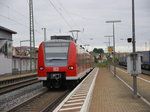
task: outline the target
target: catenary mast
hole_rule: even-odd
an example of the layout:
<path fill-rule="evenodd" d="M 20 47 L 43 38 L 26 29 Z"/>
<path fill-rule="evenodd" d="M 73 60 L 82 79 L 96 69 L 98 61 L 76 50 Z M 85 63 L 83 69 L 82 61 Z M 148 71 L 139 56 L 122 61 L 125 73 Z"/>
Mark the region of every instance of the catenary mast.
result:
<path fill-rule="evenodd" d="M 34 30 L 34 22 L 33 9 L 33 0 L 29 0 L 29 19 L 30 25 L 29 23 L 30 27 L 30 70 L 32 70 L 33 61 L 34 59 L 34 69 L 36 69 L 36 61 L 35 48 L 35 43 Z"/>

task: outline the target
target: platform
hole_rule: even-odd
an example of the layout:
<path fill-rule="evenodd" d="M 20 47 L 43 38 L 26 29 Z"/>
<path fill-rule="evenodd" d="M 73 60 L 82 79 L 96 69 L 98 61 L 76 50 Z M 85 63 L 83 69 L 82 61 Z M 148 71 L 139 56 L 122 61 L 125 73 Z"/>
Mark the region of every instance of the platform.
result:
<path fill-rule="evenodd" d="M 105 68 L 100 68 L 97 76 L 93 93 L 90 103 L 89 112 L 150 112 L 150 106 L 149 106 L 145 103 L 139 98 L 138 99 L 134 99 L 132 95 L 132 91 L 122 83 L 119 79 L 115 77 Z"/>
<path fill-rule="evenodd" d="M 6 76 L 2 76 L 0 77 L 0 81 L 11 80 L 19 78 L 28 77 L 35 75 L 37 75 L 37 73 L 24 73 L 24 74 L 10 75 Z"/>

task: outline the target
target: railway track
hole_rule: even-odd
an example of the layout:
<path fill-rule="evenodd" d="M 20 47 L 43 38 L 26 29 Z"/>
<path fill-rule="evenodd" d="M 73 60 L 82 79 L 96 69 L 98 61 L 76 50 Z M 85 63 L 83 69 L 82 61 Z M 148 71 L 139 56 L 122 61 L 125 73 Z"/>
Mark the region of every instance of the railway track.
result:
<path fill-rule="evenodd" d="M 15 75 L 3 77 L 0 78 L 0 87 L 6 86 L 14 83 L 19 82 L 30 79 L 37 77 L 37 74 L 35 73 L 31 73 L 33 74 L 27 74 L 19 75 Z"/>
<path fill-rule="evenodd" d="M 66 97 L 65 96 L 70 92 L 67 90 L 60 90 L 62 91 L 55 90 L 49 91 L 48 90 L 44 91 L 44 92 L 33 97 L 29 99 L 25 102 L 24 102 L 21 104 L 20 104 L 17 106 L 9 110 L 9 112 L 15 112 L 13 111 L 18 112 L 41 112 L 52 111 L 55 107 L 55 105 L 56 107 L 58 103 L 59 104 L 62 99 Z"/>
<path fill-rule="evenodd" d="M 150 71 L 142 69 L 141 72 L 142 70 L 142 74 L 146 75 L 150 75 Z M 127 69 L 127 67 L 123 66 L 117 65 L 117 67 L 125 69 Z"/>
<path fill-rule="evenodd" d="M 28 77 L 23 80 L 24 79 L 19 79 L 19 77 L 17 81 L 16 79 L 14 80 L 13 78 L 11 82 L 10 79 L 8 84 L 8 80 L 1 81 L 0 90 L 0 95 L 6 93 L 17 89 L 20 88 L 27 86 L 32 84 L 37 83 L 39 82 L 37 78 L 38 77 L 33 76 L 32 77 Z"/>

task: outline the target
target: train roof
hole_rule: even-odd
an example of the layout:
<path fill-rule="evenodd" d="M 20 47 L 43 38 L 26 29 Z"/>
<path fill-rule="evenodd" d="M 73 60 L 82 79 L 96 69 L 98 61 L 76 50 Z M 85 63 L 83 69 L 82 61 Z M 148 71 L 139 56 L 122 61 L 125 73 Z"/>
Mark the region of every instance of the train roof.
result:
<path fill-rule="evenodd" d="M 69 35 L 53 35 L 55 36 L 51 36 L 51 40 L 70 40 L 75 41 L 73 37 Z"/>
<path fill-rule="evenodd" d="M 57 39 L 55 40 L 44 41 L 44 43 L 53 42 L 71 42 L 71 40 L 63 40 L 59 39 L 58 41 Z"/>

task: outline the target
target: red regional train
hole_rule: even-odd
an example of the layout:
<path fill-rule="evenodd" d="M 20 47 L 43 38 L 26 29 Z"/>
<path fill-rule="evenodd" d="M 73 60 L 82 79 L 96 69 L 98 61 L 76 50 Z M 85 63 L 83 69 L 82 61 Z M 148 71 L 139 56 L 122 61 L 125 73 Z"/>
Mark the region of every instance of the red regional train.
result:
<path fill-rule="evenodd" d="M 94 60 L 93 56 L 86 52 L 84 48 L 80 46 L 77 46 L 75 42 L 72 40 L 61 40 L 57 38 L 62 36 L 54 36 L 58 39 L 42 42 L 39 47 L 38 60 L 38 78 L 43 81 L 43 86 L 50 88 L 70 87 L 71 87 L 77 84 L 82 78 L 86 76 L 86 75 L 94 66 Z"/>

